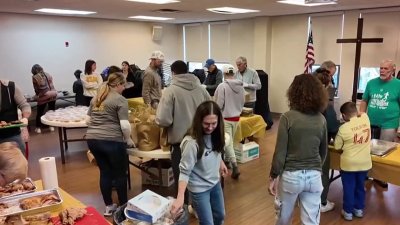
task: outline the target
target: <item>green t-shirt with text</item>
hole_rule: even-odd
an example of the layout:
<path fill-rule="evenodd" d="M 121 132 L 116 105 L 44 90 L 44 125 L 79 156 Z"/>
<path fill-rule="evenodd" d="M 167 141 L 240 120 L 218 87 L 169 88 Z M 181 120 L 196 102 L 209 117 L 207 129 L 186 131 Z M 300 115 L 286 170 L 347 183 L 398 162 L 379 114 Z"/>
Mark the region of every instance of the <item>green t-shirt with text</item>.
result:
<path fill-rule="evenodd" d="M 362 99 L 368 103 L 367 113 L 370 119 L 371 125 L 379 126 L 384 129 L 397 129 L 399 125 L 400 108 L 399 104 L 400 100 L 400 80 L 394 78 L 389 81 L 382 81 L 379 77 L 374 79 L 373 79 L 368 82 Z"/>

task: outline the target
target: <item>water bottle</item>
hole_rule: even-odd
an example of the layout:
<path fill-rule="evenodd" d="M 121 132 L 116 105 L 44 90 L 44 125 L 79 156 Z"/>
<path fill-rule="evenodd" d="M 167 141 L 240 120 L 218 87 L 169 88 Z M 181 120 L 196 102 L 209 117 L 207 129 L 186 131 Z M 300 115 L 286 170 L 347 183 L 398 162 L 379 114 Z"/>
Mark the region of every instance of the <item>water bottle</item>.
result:
<path fill-rule="evenodd" d="M 277 220 L 280 216 L 282 203 L 278 196 L 275 196 L 274 202 L 274 206 Z"/>

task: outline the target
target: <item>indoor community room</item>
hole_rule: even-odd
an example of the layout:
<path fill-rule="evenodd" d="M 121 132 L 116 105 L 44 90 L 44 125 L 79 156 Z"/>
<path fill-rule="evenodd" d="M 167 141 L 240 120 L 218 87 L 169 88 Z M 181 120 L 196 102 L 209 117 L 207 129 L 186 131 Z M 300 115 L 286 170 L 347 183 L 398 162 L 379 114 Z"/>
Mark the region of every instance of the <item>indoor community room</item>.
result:
<path fill-rule="evenodd" d="M 400 2 L 392 0 L 255 0 L 249 1 L 229 0 L 0 0 L 0 161 L 0 225 L 105 225 L 109 224 L 122 225 L 317 225 L 400 225 L 400 145 L 400 39 Z"/>

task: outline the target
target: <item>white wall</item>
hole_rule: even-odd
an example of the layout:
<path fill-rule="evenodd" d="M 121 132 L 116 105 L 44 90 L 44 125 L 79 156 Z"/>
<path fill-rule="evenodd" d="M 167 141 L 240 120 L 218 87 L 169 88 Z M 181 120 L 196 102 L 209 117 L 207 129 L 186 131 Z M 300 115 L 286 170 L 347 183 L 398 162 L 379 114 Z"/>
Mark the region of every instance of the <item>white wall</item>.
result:
<path fill-rule="evenodd" d="M 14 80 L 21 88 L 25 94 L 34 94 L 31 78 L 31 65 L 38 63 L 49 73 L 54 77 L 55 86 L 57 90 L 71 90 L 75 79 L 73 72 L 77 69 L 83 70 L 86 59 L 94 59 L 97 63 L 97 72 L 99 73 L 106 67 L 110 65 L 120 66 L 122 61 L 126 60 L 131 63 L 135 63 L 144 69 L 148 64 L 148 60 L 153 50 L 162 50 L 166 57 L 166 62 L 171 62 L 177 59 L 182 59 L 182 33 L 178 25 L 169 25 L 163 24 L 162 40 L 157 42 L 152 41 L 152 23 L 111 20 L 93 19 L 66 17 L 44 16 L 0 13 L 0 67 L 2 72 L 0 78 Z M 69 41 L 69 47 L 65 47 L 65 41 Z"/>

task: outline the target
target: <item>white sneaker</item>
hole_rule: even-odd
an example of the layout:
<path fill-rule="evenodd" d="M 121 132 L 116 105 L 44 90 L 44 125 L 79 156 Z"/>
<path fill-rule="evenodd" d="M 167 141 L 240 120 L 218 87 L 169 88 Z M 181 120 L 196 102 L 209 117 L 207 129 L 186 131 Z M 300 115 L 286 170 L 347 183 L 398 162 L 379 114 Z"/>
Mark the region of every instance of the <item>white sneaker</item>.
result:
<path fill-rule="evenodd" d="M 194 217 L 198 219 L 198 216 L 196 212 L 192 206 L 190 205 L 189 204 L 188 209 L 189 214 L 196 216 Z"/>
<path fill-rule="evenodd" d="M 41 133 L 41 129 L 40 128 L 36 128 L 35 130 L 35 134 L 36 133 L 40 134 Z"/>
<path fill-rule="evenodd" d="M 51 132 L 54 132 L 55 129 L 53 129 L 55 128 L 50 126 L 49 128 Z"/>
<path fill-rule="evenodd" d="M 106 206 L 105 210 L 103 214 L 105 216 L 112 216 L 114 212 L 115 212 L 117 208 L 117 204 L 114 203 L 114 204 Z"/>
<path fill-rule="evenodd" d="M 322 205 L 321 203 L 321 208 L 320 210 L 323 214 L 323 212 L 327 212 L 333 210 L 335 205 L 336 204 L 327 200 L 327 204 L 326 205 Z"/>

